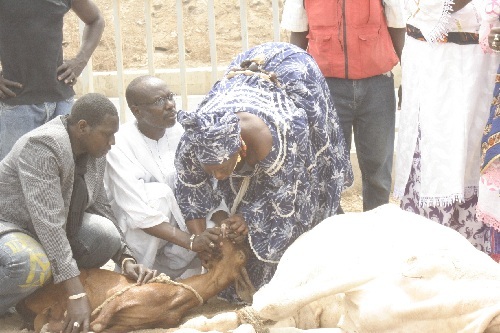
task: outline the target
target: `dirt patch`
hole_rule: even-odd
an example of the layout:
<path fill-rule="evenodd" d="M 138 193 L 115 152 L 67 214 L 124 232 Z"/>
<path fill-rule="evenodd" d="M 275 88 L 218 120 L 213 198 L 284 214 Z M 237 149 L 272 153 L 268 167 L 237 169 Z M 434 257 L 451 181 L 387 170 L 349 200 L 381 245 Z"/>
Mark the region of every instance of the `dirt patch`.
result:
<path fill-rule="evenodd" d="M 175 1 L 153 0 L 151 10 L 152 31 L 154 51 L 154 62 L 155 68 L 175 68 L 179 67 L 178 50 L 178 39 L 176 9 Z M 146 33 L 146 26 L 144 1 L 128 0 L 122 0 L 120 8 L 120 19 L 124 66 L 128 69 L 136 69 L 147 68 Z M 183 20 L 185 47 L 185 57 L 187 67 L 210 66 L 210 51 L 208 17 L 208 4 L 206 0 L 183 0 Z M 239 1 L 229 0 L 214 0 L 216 44 L 217 61 L 219 65 L 228 64 L 232 58 L 242 50 L 240 10 Z M 265 42 L 273 41 L 272 0 L 248 0 L 247 4 L 248 40 L 249 47 Z M 113 19 L 113 3 L 108 0 L 95 0 L 104 15 L 106 23 L 106 28 L 101 41 L 93 56 L 93 70 L 98 71 L 116 71 L 115 23 Z M 66 58 L 75 55 L 79 46 L 77 17 L 70 11 L 65 20 L 64 50 Z M 287 40 L 287 36 L 283 32 L 281 40 Z M 283 4 L 280 0 L 280 9 Z"/>

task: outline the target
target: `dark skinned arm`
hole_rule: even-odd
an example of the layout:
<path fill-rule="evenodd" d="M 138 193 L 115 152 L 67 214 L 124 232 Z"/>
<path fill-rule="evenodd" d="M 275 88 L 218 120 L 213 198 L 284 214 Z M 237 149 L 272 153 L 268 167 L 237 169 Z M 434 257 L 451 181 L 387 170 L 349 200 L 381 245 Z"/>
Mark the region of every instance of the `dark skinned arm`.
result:
<path fill-rule="evenodd" d="M 189 231 L 190 232 L 194 234 L 201 234 L 206 228 L 206 219 L 204 218 L 202 219 L 194 219 L 187 221 L 186 220 L 186 225 Z M 211 218 L 215 223 L 216 225 L 220 226 L 221 222 L 228 217 L 228 213 L 224 211 L 220 210 L 218 211 L 213 213 Z"/>
<path fill-rule="evenodd" d="M 80 75 L 87 64 L 92 54 L 98 45 L 104 30 L 105 22 L 103 17 L 99 9 L 93 1 L 89 0 L 72 0 L 72 9 L 74 12 L 85 24 L 83 32 L 82 43 L 78 53 L 75 58 L 64 61 L 62 65 L 57 69 L 58 79 L 69 85 L 74 85 L 79 75 Z"/>
<path fill-rule="evenodd" d="M 405 33 L 406 29 L 404 28 L 393 28 L 389 27 L 388 29 L 394 48 L 399 59 L 401 61 L 402 50 L 403 50 L 405 39 Z"/>
<path fill-rule="evenodd" d="M 453 5 L 452 6 L 452 12 L 456 12 L 458 11 L 467 5 L 471 0 L 455 0 Z"/>
<path fill-rule="evenodd" d="M 186 225 L 190 233 L 197 235 L 201 235 L 206 229 L 206 218 L 200 219 L 194 219 L 186 221 Z M 212 220 L 219 226 L 222 219 L 222 216 L 227 216 L 227 213 L 219 211 L 212 215 Z M 202 261 L 208 260 L 213 256 L 212 251 L 202 251 L 197 253 Z M 194 241 L 201 237 L 197 236 Z"/>
<path fill-rule="evenodd" d="M 3 76 L 2 68 L 0 66 L 0 99 L 12 97 L 14 97 L 17 95 L 9 88 L 11 87 L 18 88 L 22 88 L 22 84 L 9 80 L 5 79 Z"/>
<path fill-rule="evenodd" d="M 63 325 L 63 333 L 70 333 L 74 328 L 73 324 L 76 323 L 80 324 L 81 330 L 85 333 L 89 331 L 90 325 L 91 308 L 88 297 L 86 296 L 72 300 L 68 300 L 67 306 L 67 310 Z M 85 293 L 85 290 L 78 276 L 77 276 L 61 282 L 61 283 L 67 293 L 68 297 L 74 295 Z"/>
<path fill-rule="evenodd" d="M 154 236 L 190 250 L 191 239 L 190 241 L 191 234 L 183 231 L 165 222 L 149 228 L 143 228 L 142 230 L 148 234 Z M 199 236 L 194 237 L 192 249 L 195 252 L 199 252 L 206 251 L 212 254 L 215 249 L 209 246 L 211 242 L 216 243 L 221 229 L 212 228 L 201 230 L 193 233 Z"/>
<path fill-rule="evenodd" d="M 308 44 L 308 38 L 307 40 L 308 31 L 304 31 L 306 32 L 291 32 L 290 37 L 290 43 L 295 45 L 305 50 L 307 50 Z"/>

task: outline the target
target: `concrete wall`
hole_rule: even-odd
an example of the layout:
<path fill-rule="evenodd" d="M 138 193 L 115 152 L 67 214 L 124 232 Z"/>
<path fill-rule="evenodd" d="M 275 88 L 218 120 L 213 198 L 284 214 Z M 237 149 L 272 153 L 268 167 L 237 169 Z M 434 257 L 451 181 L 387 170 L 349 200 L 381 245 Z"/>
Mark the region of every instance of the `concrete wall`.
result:
<path fill-rule="evenodd" d="M 201 67 L 197 68 L 188 68 L 186 72 L 187 95 L 203 95 L 207 93 L 213 84 L 211 72 L 211 67 Z M 93 78 L 94 92 L 98 92 L 110 97 L 118 97 L 118 80 L 117 71 L 111 72 L 92 72 Z M 180 73 L 179 69 L 157 69 L 154 74 L 167 82 L 171 90 L 175 93 L 180 93 L 181 89 L 180 84 Z M 135 77 L 148 74 L 147 70 L 125 70 L 123 79 L 125 88 Z M 75 91 L 78 96 L 82 95 L 82 85 L 80 79 L 75 86 Z M 225 66 L 218 68 L 217 78 L 221 78 L 226 68 Z"/>
<path fill-rule="evenodd" d="M 186 71 L 187 95 L 203 95 L 207 93 L 213 84 L 211 72 L 211 67 L 201 67 L 197 68 L 188 68 Z M 110 97 L 118 97 L 118 83 L 117 72 L 93 72 L 93 78 L 94 92 L 98 92 Z M 175 93 L 180 93 L 181 89 L 180 84 L 180 73 L 179 69 L 157 69 L 154 74 L 166 81 L 171 89 Z M 131 80 L 138 76 L 148 74 L 147 70 L 126 70 L 124 73 L 124 88 L 128 85 Z M 401 77 L 401 69 L 398 64 L 393 70 L 395 77 L 395 84 L 397 88 L 400 85 Z M 82 93 L 82 87 L 80 79 L 75 86 L 75 91 L 79 97 Z M 222 66 L 218 68 L 217 78 L 221 78 L 227 66 Z"/>

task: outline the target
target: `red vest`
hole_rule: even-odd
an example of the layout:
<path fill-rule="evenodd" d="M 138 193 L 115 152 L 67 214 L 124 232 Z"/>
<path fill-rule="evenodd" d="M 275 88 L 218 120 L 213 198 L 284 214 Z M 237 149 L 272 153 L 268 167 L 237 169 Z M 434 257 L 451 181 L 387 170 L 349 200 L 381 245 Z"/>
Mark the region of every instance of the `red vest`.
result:
<path fill-rule="evenodd" d="M 382 0 L 304 0 L 309 23 L 308 46 L 308 51 L 315 59 L 325 77 L 356 79 L 361 79 L 382 74 L 391 70 L 399 62 L 388 31 L 382 4 Z"/>

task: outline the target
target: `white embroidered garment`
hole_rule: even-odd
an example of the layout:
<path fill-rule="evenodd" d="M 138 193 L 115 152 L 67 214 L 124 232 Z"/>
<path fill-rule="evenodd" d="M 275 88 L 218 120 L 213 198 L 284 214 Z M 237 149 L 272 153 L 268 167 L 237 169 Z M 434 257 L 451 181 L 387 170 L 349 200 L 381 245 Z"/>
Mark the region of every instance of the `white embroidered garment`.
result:
<path fill-rule="evenodd" d="M 407 36 L 402 58 L 402 77 L 403 93 L 395 165 L 396 174 L 394 192 L 395 197 L 402 198 L 409 177 L 418 134 L 420 127 L 421 179 L 420 206 L 445 205 L 455 201 L 464 201 L 464 188 L 477 189 L 479 179 L 480 145 L 483 129 L 488 118 L 491 95 L 497 68 L 500 59 L 497 54 L 484 54 L 479 44 L 459 45 L 452 43 L 431 43 L 417 40 Z M 480 23 L 480 15 L 476 7 L 478 1 L 473 1 L 464 8 L 448 17 L 441 15 L 448 2 L 440 0 L 425 1 L 427 6 L 412 11 L 416 16 L 407 22 L 419 28 L 424 27 L 424 36 L 435 30 L 444 31 L 439 26 L 445 26 L 447 30 L 458 31 L 450 26 L 462 27 L 464 31 L 477 33 Z M 448 21 L 445 25 L 442 20 Z"/>
<path fill-rule="evenodd" d="M 459 11 L 451 13 L 453 0 L 443 0 L 423 1 L 405 0 L 404 10 L 407 18 L 407 23 L 420 29 L 423 35 L 427 41 L 438 42 L 450 32 L 468 32 L 477 33 L 479 30 L 479 25 L 481 21 L 481 12 L 484 7 L 483 0 L 473 0 L 467 5 Z"/>
<path fill-rule="evenodd" d="M 144 136 L 138 129 L 135 120 L 121 126 L 116 136 L 116 143 L 108 154 L 105 178 L 106 189 L 114 212 L 128 244 L 134 252 L 138 262 L 152 268 L 158 251 L 163 248 L 163 254 L 169 258 L 169 266 L 173 269 L 181 269 L 191 262 L 195 256 L 194 252 L 172 244 L 165 246 L 167 242 L 156 237 L 148 235 L 141 229 L 155 226 L 163 222 L 167 222 L 186 231 L 184 220 L 173 193 L 175 174 L 174 159 L 176 148 L 183 130 L 179 124 L 167 129 L 165 135 L 158 141 L 152 140 Z"/>

